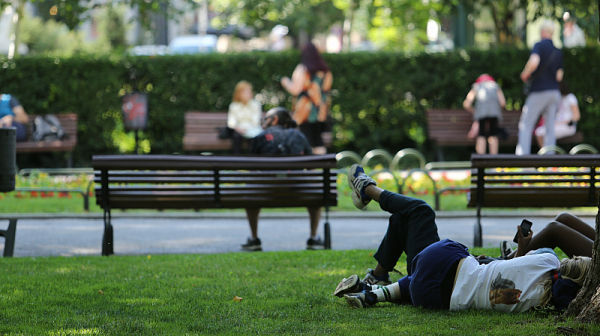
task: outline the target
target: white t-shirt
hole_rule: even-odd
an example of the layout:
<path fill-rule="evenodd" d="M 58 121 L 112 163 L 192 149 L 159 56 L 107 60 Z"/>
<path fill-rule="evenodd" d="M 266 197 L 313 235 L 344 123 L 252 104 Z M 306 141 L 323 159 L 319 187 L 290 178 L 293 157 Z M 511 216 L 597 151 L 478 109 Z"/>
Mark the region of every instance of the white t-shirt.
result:
<path fill-rule="evenodd" d="M 574 94 L 571 93 L 561 99 L 555 120 L 555 124 L 565 124 L 571 121 L 573 117 L 573 113 L 571 107 L 574 106 L 578 106 L 578 101 Z"/>
<path fill-rule="evenodd" d="M 454 289 L 451 297 L 450 310 L 479 309 L 490 309 L 505 312 L 520 312 L 525 311 L 540 304 L 544 291 L 543 281 L 550 278 L 550 270 L 558 270 L 560 263 L 554 254 L 545 254 L 529 255 L 504 261 L 495 261 L 491 263 L 479 265 L 478 261 L 472 257 L 467 257 L 461 266 L 458 272 Z"/>
<path fill-rule="evenodd" d="M 238 102 L 232 102 L 229 107 L 227 126 L 230 128 L 234 129 L 241 128 L 245 130 L 243 136 L 247 138 L 253 138 L 262 132 L 261 122 L 262 112 L 260 103 L 255 100 L 251 100 L 245 104 Z"/>

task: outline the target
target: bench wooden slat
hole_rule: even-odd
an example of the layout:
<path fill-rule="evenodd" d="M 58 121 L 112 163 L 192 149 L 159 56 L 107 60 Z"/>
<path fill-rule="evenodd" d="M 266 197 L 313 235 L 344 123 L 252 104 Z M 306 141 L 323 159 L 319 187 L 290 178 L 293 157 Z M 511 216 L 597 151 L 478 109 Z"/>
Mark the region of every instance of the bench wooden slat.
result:
<path fill-rule="evenodd" d="M 535 185 L 553 183 L 553 184 L 560 183 L 574 183 L 579 184 L 584 183 L 589 185 L 589 179 L 581 178 L 558 178 L 551 179 L 532 179 L 496 179 L 486 178 L 485 181 L 486 184 L 524 184 Z M 477 182 L 477 178 L 471 180 L 471 183 L 476 184 Z M 596 185 L 600 185 L 597 182 Z"/>
<path fill-rule="evenodd" d="M 112 170 L 133 170 L 137 169 L 160 170 L 196 170 L 217 169 L 222 170 L 255 169 L 283 170 L 328 168 L 335 169 L 337 165 L 337 161 L 335 161 L 335 154 L 327 154 L 325 155 L 314 155 L 277 157 L 261 156 L 198 156 L 176 155 L 116 155 L 94 156 L 92 157 L 94 169 L 99 170 L 103 169 Z"/>
<path fill-rule="evenodd" d="M 572 207 L 597 206 L 595 201 L 589 202 L 589 188 L 584 187 L 554 188 L 537 188 L 529 187 L 527 188 L 486 188 L 485 193 L 485 197 L 482 206 L 487 207 L 514 207 L 518 208 L 525 207 Z M 477 206 L 476 202 L 477 198 L 477 190 L 472 188 L 470 199 L 468 206 L 473 207 Z M 599 195 L 597 190 L 594 200 L 597 200 Z"/>

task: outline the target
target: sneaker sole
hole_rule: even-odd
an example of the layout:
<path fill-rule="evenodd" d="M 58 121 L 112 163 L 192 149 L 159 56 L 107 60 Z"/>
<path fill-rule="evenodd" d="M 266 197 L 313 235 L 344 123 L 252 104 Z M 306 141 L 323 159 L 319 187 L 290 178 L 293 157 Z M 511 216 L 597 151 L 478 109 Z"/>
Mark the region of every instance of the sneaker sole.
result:
<path fill-rule="evenodd" d="M 241 247 L 242 252 L 243 251 L 254 252 L 262 251 L 262 247 L 260 246 L 256 247 Z"/>
<path fill-rule="evenodd" d="M 348 172 L 348 184 L 350 187 L 352 191 L 351 198 L 353 202 L 353 205 L 360 210 L 365 210 L 367 206 L 368 202 L 365 205 L 359 195 L 359 191 L 356 190 L 353 183 L 352 184 L 352 179 L 354 176 L 358 167 L 361 165 L 357 164 L 353 164 L 350 168 Z"/>
<path fill-rule="evenodd" d="M 347 303 L 353 308 L 357 309 L 358 308 L 364 308 L 363 302 L 356 296 L 352 296 L 346 295 L 343 297 L 345 298 Z"/>
<path fill-rule="evenodd" d="M 311 246 L 307 246 L 306 249 L 309 250 L 323 250 L 325 249 L 324 245 L 313 245 Z"/>
<path fill-rule="evenodd" d="M 352 182 L 352 179 L 356 172 L 358 166 L 359 168 L 359 164 L 353 164 L 350 168 L 348 172 L 348 177 L 347 175 L 348 180 L 348 184 L 354 193 L 356 191 Z"/>
<path fill-rule="evenodd" d="M 342 297 L 346 294 L 349 294 L 357 291 L 358 289 L 356 288 L 360 281 L 358 275 L 353 275 L 348 278 L 343 279 L 338 285 L 335 290 L 333 294 L 335 296 Z"/>

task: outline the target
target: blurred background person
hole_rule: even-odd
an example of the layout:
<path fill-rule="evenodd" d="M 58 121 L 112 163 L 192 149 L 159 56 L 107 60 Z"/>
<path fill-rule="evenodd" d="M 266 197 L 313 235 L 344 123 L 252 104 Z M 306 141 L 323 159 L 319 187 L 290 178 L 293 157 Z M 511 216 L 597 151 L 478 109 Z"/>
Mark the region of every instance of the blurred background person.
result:
<path fill-rule="evenodd" d="M 234 92 L 233 101 L 229 107 L 227 125 L 232 131 L 232 149 L 234 154 L 240 154 L 243 141 L 246 139 L 251 139 L 262 132 L 261 122 L 262 110 L 260 103 L 254 99 L 253 89 L 251 84 L 246 81 L 240 81 L 236 86 Z"/>
<path fill-rule="evenodd" d="M 553 21 L 547 21 L 542 24 L 540 33 L 541 41 L 535 44 L 528 60 L 519 78 L 528 86 L 527 97 L 520 117 L 518 129 L 518 143 L 515 151 L 516 155 L 529 155 L 531 151 L 531 142 L 534 129 L 542 113 L 547 124 L 553 125 L 561 97 L 559 89 L 559 84 L 562 80 L 564 74 L 563 69 L 563 56 L 562 51 L 556 48 L 551 40 L 555 27 Z M 546 129 L 543 146 L 557 145 L 553 127 Z"/>
<path fill-rule="evenodd" d="M 322 137 L 322 133 L 326 130 L 328 113 L 331 101 L 330 93 L 333 77 L 328 65 L 322 57 L 313 43 L 309 43 L 302 49 L 301 58 L 301 63 L 296 66 L 291 79 L 287 77 L 283 77 L 281 81 L 282 86 L 291 94 L 294 96 L 293 113 L 293 117 L 299 126 L 300 130 L 307 138 L 312 148 L 314 154 L 326 154 L 326 149 Z"/>
<path fill-rule="evenodd" d="M 27 125 L 29 121 L 29 117 L 17 99 L 9 94 L 2 94 L 0 97 L 0 127 L 16 127 L 16 140 L 19 142 L 27 140 Z"/>
<path fill-rule="evenodd" d="M 481 74 L 476 80 L 463 103 L 463 107 L 468 111 L 472 113 L 475 123 L 478 123 L 478 130 L 476 140 L 476 153 L 481 154 L 486 154 L 486 143 L 489 143 L 489 154 L 498 154 L 499 143 L 498 134 L 498 126 L 502 119 L 502 111 L 506 102 L 503 92 L 492 76 L 485 74 Z"/>
<path fill-rule="evenodd" d="M 575 18 L 571 17 L 570 12 L 565 12 L 563 16 L 564 23 L 563 34 L 563 45 L 567 48 L 582 47 L 586 45 L 585 35 L 583 31 L 576 23 Z"/>
<path fill-rule="evenodd" d="M 296 129 L 297 125 L 285 108 L 277 107 L 269 110 L 264 117 L 262 125 L 264 131 L 254 138 L 250 150 L 250 154 L 275 155 L 308 155 L 312 154 L 312 150 L 307 140 L 303 134 Z M 246 208 L 246 213 L 250 228 L 251 235 L 241 247 L 245 251 L 262 251 L 262 243 L 258 236 L 258 221 L 261 208 Z M 317 234 L 321 213 L 321 207 L 307 207 L 310 223 L 310 236 L 307 242 L 306 249 L 310 250 L 323 249 L 325 247 L 323 239 Z"/>
<path fill-rule="evenodd" d="M 554 127 L 554 131 L 556 139 L 559 139 L 571 136 L 575 134 L 577 130 L 577 123 L 580 119 L 580 112 L 576 96 L 569 90 L 565 83 L 561 83 L 560 86 L 561 98 L 555 120 Z M 546 125 L 543 124 L 535 129 L 535 135 L 539 146 L 543 148 L 543 142 L 546 131 Z"/>

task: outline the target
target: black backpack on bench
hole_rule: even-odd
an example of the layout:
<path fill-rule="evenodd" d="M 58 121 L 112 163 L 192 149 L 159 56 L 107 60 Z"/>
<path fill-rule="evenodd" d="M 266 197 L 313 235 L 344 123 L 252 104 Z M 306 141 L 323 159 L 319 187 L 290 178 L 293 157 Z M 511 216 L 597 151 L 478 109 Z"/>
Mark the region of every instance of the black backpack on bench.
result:
<path fill-rule="evenodd" d="M 37 116 L 34 120 L 34 131 L 32 137 L 34 141 L 44 141 L 48 142 L 65 139 L 67 136 L 58 119 L 55 115 L 50 114 L 42 116 Z"/>

